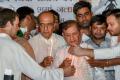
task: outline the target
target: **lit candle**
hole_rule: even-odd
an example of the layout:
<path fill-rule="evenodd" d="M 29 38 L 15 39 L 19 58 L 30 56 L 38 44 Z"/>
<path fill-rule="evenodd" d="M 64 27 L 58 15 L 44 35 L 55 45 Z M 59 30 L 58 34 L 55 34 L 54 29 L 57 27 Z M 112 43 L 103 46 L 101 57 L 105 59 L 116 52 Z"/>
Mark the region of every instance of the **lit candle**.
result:
<path fill-rule="evenodd" d="M 52 56 L 52 52 L 53 44 L 53 40 L 51 38 L 51 43 L 50 52 L 49 56 Z"/>

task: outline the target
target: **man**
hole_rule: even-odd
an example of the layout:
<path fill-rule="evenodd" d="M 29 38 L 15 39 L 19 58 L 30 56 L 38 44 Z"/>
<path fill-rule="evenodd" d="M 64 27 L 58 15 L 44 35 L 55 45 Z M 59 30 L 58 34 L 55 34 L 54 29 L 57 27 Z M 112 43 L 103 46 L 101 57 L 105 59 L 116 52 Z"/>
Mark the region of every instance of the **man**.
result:
<path fill-rule="evenodd" d="M 119 65 L 120 63 L 119 59 L 120 53 L 119 37 L 120 33 L 120 27 L 119 29 L 120 25 L 119 23 L 120 21 L 120 9 L 113 9 L 115 10 L 111 10 L 107 15 L 107 19 L 106 19 L 108 26 L 108 28 L 107 28 L 109 32 L 112 36 L 118 36 L 118 44 L 115 46 L 110 48 L 100 49 L 94 49 L 96 50 L 88 49 L 84 49 L 79 47 L 79 49 L 77 46 L 75 47 L 71 50 L 71 54 L 74 54 L 80 56 L 87 56 L 94 57 L 96 59 L 109 59 L 114 58 L 116 59 L 109 60 L 105 63 L 108 65 Z M 119 69 L 120 71 L 120 66 L 116 66 L 115 69 L 115 80 L 119 80 L 120 79 L 119 77 L 120 73 Z M 105 55 L 105 53 L 109 53 L 109 55 Z"/>
<path fill-rule="evenodd" d="M 111 42 L 110 40 L 107 36 L 106 38 L 107 28 L 106 18 L 102 15 L 96 15 L 92 17 L 90 24 L 90 29 L 91 35 L 89 40 L 85 41 L 85 42 L 90 46 L 86 48 L 90 48 L 95 49 L 104 48 L 109 48 L 111 45 L 110 46 Z M 114 69 L 113 67 L 105 68 L 105 72 L 103 68 L 99 68 L 102 67 L 104 67 L 105 61 L 103 63 L 103 59 L 102 61 L 98 59 L 97 59 L 92 62 L 93 64 L 91 65 L 95 68 L 93 68 L 94 75 L 93 73 L 94 79 L 95 80 L 114 80 Z M 106 53 L 104 54 L 108 54 L 110 53 Z"/>
<path fill-rule="evenodd" d="M 21 6 L 23 7 L 19 7 L 16 11 L 18 13 L 20 21 L 20 29 L 17 34 L 19 37 L 23 37 L 28 40 L 29 38 L 33 36 L 31 32 L 36 29 L 36 24 L 34 14 L 34 10 L 32 8 L 25 6 Z"/>
<path fill-rule="evenodd" d="M 62 69 L 58 69 L 48 70 L 41 67 L 35 62 L 34 61 L 31 57 L 27 55 L 26 51 L 18 44 L 14 41 L 13 42 L 12 37 L 14 37 L 19 29 L 19 20 L 18 15 L 12 10 L 8 9 L 4 9 L 0 11 L 0 45 L 1 43 L 0 50 L 0 80 L 3 80 L 5 70 L 8 69 L 12 70 L 14 76 L 14 80 L 21 80 L 21 74 L 22 72 L 31 78 L 37 80 L 62 80 L 63 78 L 63 72 L 64 70 L 64 75 L 67 76 L 73 75 L 73 74 L 75 70 L 75 68 L 70 66 L 69 69 L 63 68 L 63 71 Z"/>
<path fill-rule="evenodd" d="M 53 58 L 57 50 L 64 45 L 65 45 L 65 42 L 62 36 L 58 35 L 54 33 L 53 33 L 55 26 L 55 18 L 53 14 L 49 11 L 45 11 L 41 13 L 40 13 L 38 17 L 38 20 L 40 29 L 40 33 L 29 40 L 29 42 L 31 45 L 34 51 L 35 55 L 36 62 L 40 64 L 42 66 L 48 68 L 46 67 L 50 67 L 51 63 L 53 62 Z"/>
<path fill-rule="evenodd" d="M 73 11 L 76 17 L 76 19 L 81 27 L 80 33 L 81 32 L 83 36 L 82 37 L 82 41 L 86 41 L 89 37 L 87 36 L 90 36 L 89 25 L 90 21 L 92 17 L 91 4 L 88 2 L 84 1 L 80 1 L 76 3 L 75 4 L 73 8 Z"/>
<path fill-rule="evenodd" d="M 74 46 L 75 43 L 76 45 L 80 46 L 81 40 L 81 35 L 79 31 L 80 28 L 79 27 L 78 23 L 76 21 L 72 20 L 67 20 L 69 21 L 64 22 L 64 25 L 62 29 L 63 34 L 62 32 L 64 38 L 67 43 L 67 46 L 65 46 L 61 49 L 57 51 L 53 65 L 53 67 L 56 67 L 63 66 L 67 67 L 71 65 L 74 65 L 76 69 L 76 71 L 74 75 L 74 76 L 69 77 L 65 77 L 64 80 L 93 80 L 91 75 L 92 73 L 92 71 L 90 67 L 85 58 L 86 57 L 78 57 L 70 55 L 69 50 L 72 46 Z"/>

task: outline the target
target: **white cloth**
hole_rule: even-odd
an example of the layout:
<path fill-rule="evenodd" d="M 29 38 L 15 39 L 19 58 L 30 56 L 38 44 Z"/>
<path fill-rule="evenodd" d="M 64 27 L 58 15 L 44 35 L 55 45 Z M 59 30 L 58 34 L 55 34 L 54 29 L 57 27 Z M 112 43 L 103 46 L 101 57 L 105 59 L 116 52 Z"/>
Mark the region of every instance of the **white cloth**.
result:
<path fill-rule="evenodd" d="M 41 67 L 29 56 L 28 55 L 21 46 L 12 40 L 7 34 L 1 33 L 0 34 L 0 45 L 1 43 L 0 48 L 0 80 L 3 80 L 5 70 L 7 69 L 11 69 L 14 75 L 14 80 L 21 80 L 21 74 L 22 72 L 31 78 L 35 80 L 63 80 L 63 70 L 61 69 L 57 69 L 51 70 L 45 69 Z"/>
<path fill-rule="evenodd" d="M 74 76 L 69 77 L 65 77 L 64 80 L 93 80 L 92 75 L 92 71 L 90 67 L 85 58 L 86 57 L 77 57 L 69 54 L 68 51 L 69 47 L 66 46 L 60 50 L 56 53 L 56 55 L 53 65 L 53 67 L 57 67 L 55 68 L 59 67 L 60 64 L 67 58 L 73 59 L 72 60 L 71 66 L 72 65 L 74 65 L 76 69 L 76 71 L 74 75 Z"/>
<path fill-rule="evenodd" d="M 110 59 L 118 57 L 120 57 L 120 43 L 116 43 L 119 42 L 117 40 L 119 39 L 115 38 L 118 36 L 114 37 L 111 38 L 114 40 L 111 40 L 111 45 L 114 47 L 102 49 L 95 49 L 94 52 L 94 57 L 97 59 Z M 114 66 L 115 72 L 115 80 L 120 80 L 120 65 L 116 66 Z M 109 53 L 109 55 L 105 55 L 105 53 Z"/>
<path fill-rule="evenodd" d="M 89 39 L 91 38 L 87 35 L 83 33 L 82 36 L 82 42 L 84 42 L 88 40 Z"/>
<path fill-rule="evenodd" d="M 104 41 L 102 41 L 99 45 L 95 43 L 92 39 L 88 39 L 87 41 L 84 42 L 88 45 L 86 48 L 96 49 L 105 48 L 109 48 L 111 43 L 111 40 L 110 39 L 106 37 Z M 107 80 L 104 69 L 99 67 L 94 67 L 93 70 L 93 74 L 94 80 Z M 104 55 L 105 55 L 110 53 L 104 53 Z M 113 69 L 112 68 L 112 70 L 113 70 Z"/>
<path fill-rule="evenodd" d="M 103 49 L 105 48 L 101 49 L 95 49 L 94 51 L 94 55 L 96 59 L 111 59 L 117 57 L 119 57 L 120 55 L 120 43 L 117 43 L 117 40 L 115 36 L 111 38 L 111 46 L 112 47 L 108 48 Z M 109 53 L 109 55 L 105 55 L 105 53 Z"/>
<path fill-rule="evenodd" d="M 51 39 L 46 40 L 48 39 L 45 39 L 39 32 L 39 34 L 30 39 L 29 42 L 33 49 L 35 54 L 36 61 L 39 63 L 41 63 L 45 57 L 49 56 L 53 56 L 53 58 L 55 54 L 58 49 L 64 45 L 65 45 L 65 41 L 64 41 L 63 37 L 53 33 L 51 37 L 49 38 Z"/>

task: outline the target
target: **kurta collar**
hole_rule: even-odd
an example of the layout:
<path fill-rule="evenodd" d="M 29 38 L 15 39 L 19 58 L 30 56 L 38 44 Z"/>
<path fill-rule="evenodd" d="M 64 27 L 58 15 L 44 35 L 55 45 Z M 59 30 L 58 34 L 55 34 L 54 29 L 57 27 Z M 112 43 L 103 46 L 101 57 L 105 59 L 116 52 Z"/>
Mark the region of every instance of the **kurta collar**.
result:
<path fill-rule="evenodd" d="M 8 35 L 9 34 L 4 33 L 0 33 L 0 37 L 3 38 L 13 39 Z"/>
<path fill-rule="evenodd" d="M 54 35 L 53 33 L 49 39 L 44 38 L 40 33 L 40 35 L 42 40 L 46 42 L 47 44 L 51 44 L 51 40 L 53 43 L 54 38 L 53 40 L 54 37 Z"/>

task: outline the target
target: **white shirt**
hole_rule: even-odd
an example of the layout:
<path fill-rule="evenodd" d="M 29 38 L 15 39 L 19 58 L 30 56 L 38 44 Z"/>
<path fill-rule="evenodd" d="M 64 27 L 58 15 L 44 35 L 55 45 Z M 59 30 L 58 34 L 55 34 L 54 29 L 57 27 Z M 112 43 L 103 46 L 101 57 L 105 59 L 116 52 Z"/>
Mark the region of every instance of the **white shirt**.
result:
<path fill-rule="evenodd" d="M 63 46 L 64 44 L 65 46 L 65 42 L 63 38 L 63 37 L 53 33 L 52 35 L 48 40 L 46 39 L 39 33 L 39 34 L 30 39 L 29 42 L 33 49 L 35 54 L 36 61 L 39 63 L 41 63 L 45 57 L 49 56 L 53 56 L 53 58 L 57 50 Z"/>
<path fill-rule="evenodd" d="M 120 57 L 120 42 L 119 44 L 117 40 L 119 39 L 115 38 L 118 36 L 114 37 L 112 37 L 111 43 L 112 47 L 111 48 L 99 49 L 95 49 L 94 52 L 94 57 L 97 59 L 110 59 L 118 57 Z M 120 80 L 120 65 L 116 66 L 114 66 L 115 72 L 115 80 Z M 105 55 L 105 53 L 109 53 L 109 55 Z"/>
<path fill-rule="evenodd" d="M 94 55 L 96 59 L 111 59 L 117 57 L 119 57 L 120 55 L 120 43 L 116 43 L 118 42 L 116 37 L 118 36 L 115 37 L 115 36 L 111 38 L 111 47 L 110 48 L 96 49 L 94 51 Z M 105 53 L 109 53 L 109 55 L 105 55 Z"/>
<path fill-rule="evenodd" d="M 76 69 L 76 71 L 74 75 L 75 76 L 65 77 L 64 80 L 93 80 L 92 77 L 92 72 L 90 67 L 85 58 L 86 57 L 77 57 L 70 54 L 68 52 L 69 47 L 66 46 L 60 50 L 56 53 L 56 55 L 53 65 L 53 67 L 57 67 L 55 68 L 59 67 L 60 64 L 67 58 L 73 59 L 72 60 L 71 66 L 72 65 L 74 65 Z"/>
<path fill-rule="evenodd" d="M 22 72 L 31 78 L 35 80 L 63 80 L 63 70 L 61 69 L 57 69 L 51 70 L 45 69 L 41 67 L 29 56 L 28 55 L 21 46 L 12 40 L 7 34 L 1 33 L 0 34 L 0 45 L 1 43 L 0 50 L 0 80 L 3 80 L 5 70 L 7 69 L 11 69 L 14 75 L 14 80 L 21 80 L 21 74 Z"/>

